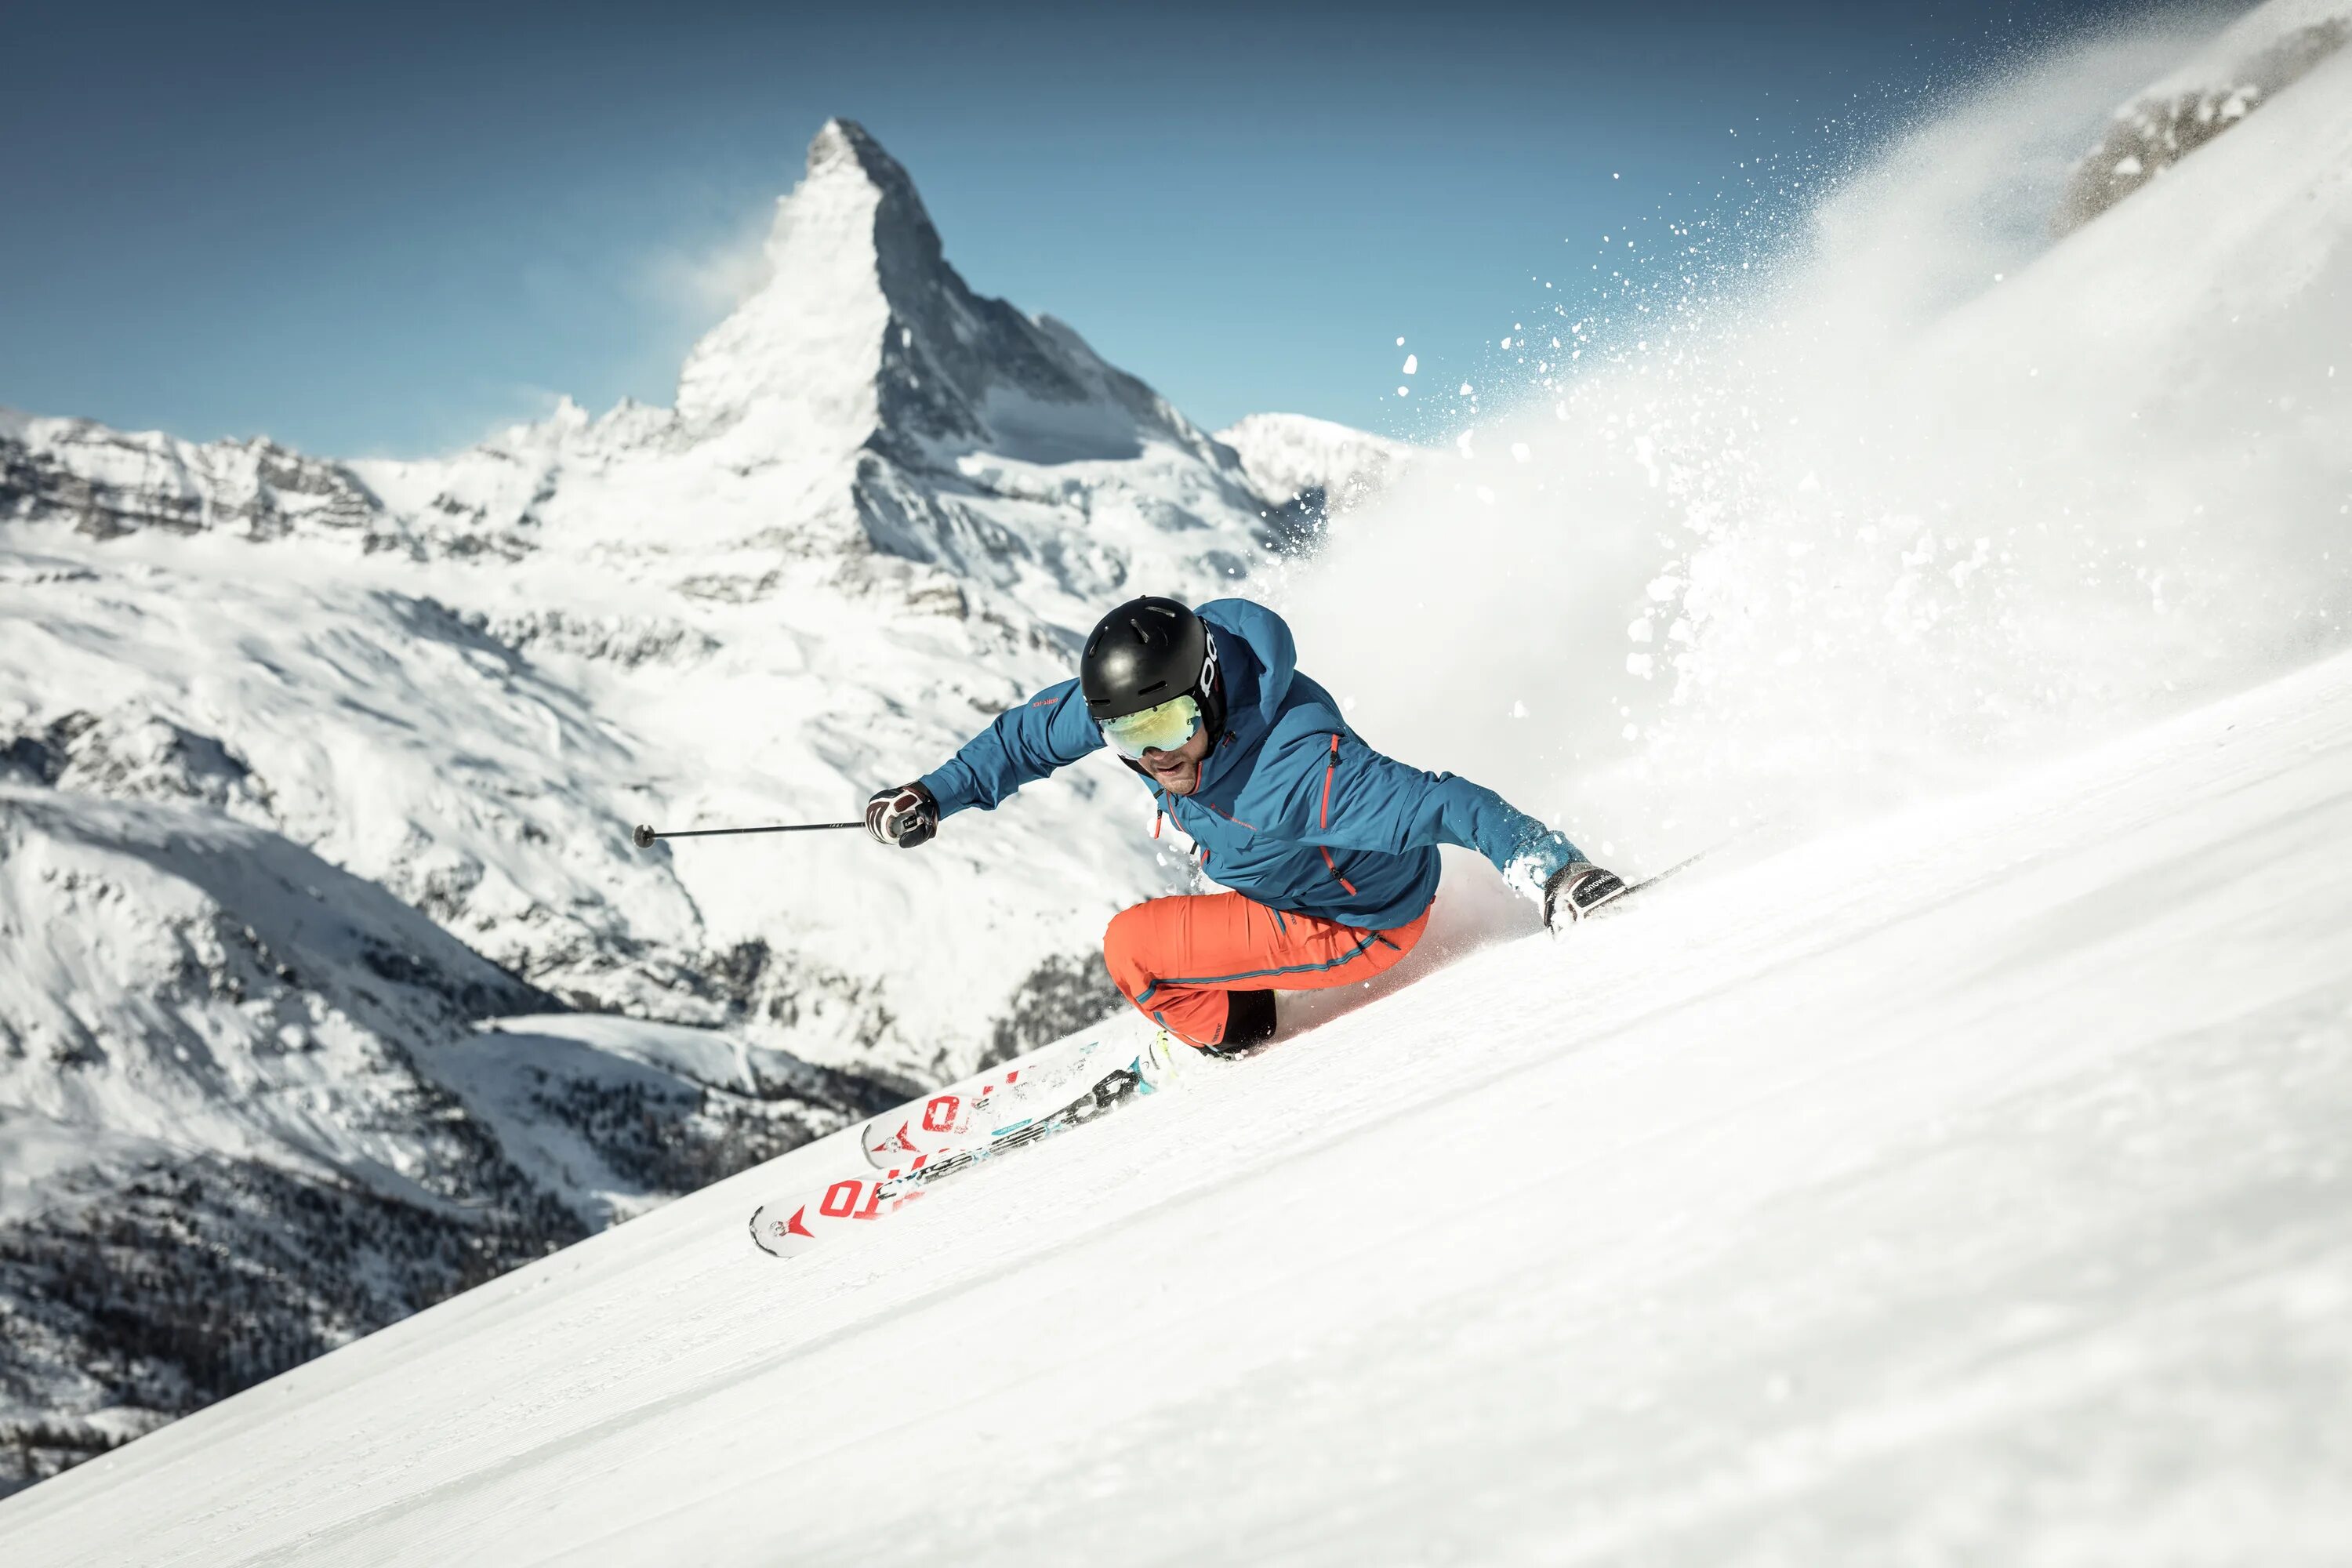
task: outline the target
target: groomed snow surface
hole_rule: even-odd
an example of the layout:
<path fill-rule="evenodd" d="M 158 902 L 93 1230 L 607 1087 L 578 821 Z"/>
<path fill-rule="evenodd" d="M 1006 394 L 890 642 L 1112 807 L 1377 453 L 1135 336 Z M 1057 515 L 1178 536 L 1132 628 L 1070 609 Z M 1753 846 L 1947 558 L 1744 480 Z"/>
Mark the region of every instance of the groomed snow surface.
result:
<path fill-rule="evenodd" d="M 780 1263 L 746 1238 L 753 1205 L 857 1166 L 839 1135 L 567 1249 L 0 1503 L 11 1563 L 2343 1563 L 2352 1541 L 2352 659 L 2339 658 L 2003 787 L 1743 865 L 1737 847 L 1567 941 L 1505 943 L 1241 1064 L 1210 1064 L 1183 1089 L 982 1169 L 830 1250 Z"/>

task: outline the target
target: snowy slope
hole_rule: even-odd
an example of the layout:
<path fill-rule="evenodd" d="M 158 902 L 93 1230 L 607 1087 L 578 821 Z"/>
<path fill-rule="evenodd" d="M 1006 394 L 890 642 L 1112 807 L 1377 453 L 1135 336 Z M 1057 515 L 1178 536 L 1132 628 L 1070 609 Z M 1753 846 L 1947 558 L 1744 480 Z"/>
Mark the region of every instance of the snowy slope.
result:
<path fill-rule="evenodd" d="M 786 1265 L 752 1250 L 741 1225 L 753 1202 L 858 1155 L 835 1141 L 808 1148 L 523 1269 L 4 1503 L 0 1528 L 22 1564 L 422 1561 L 771 1563 L 992 1562 L 2334 1563 L 2352 1535 L 2351 1163 L 2352 841 L 2352 660 L 2340 659 L 1979 796 L 1880 822 L 1744 868 L 1693 874 L 1573 940 L 1497 948 L 1267 1054 L 953 1184 L 838 1249 Z"/>

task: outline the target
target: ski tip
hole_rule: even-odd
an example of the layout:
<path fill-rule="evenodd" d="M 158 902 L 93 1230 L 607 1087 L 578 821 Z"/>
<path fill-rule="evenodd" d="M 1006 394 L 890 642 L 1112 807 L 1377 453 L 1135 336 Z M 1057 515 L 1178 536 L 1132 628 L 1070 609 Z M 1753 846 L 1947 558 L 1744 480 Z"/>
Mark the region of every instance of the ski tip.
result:
<path fill-rule="evenodd" d="M 875 1169 L 882 1169 L 900 1158 L 903 1151 L 913 1151 L 916 1147 L 909 1136 L 910 1120 L 894 1112 L 891 1116 L 877 1119 L 867 1124 L 861 1133 L 861 1145 L 869 1163 Z M 895 1119 L 899 1124 L 894 1129 L 887 1124 Z"/>
<path fill-rule="evenodd" d="M 772 1257 L 782 1256 L 767 1244 L 762 1236 L 761 1223 L 761 1215 L 765 1213 L 766 1205 L 762 1205 L 755 1209 L 750 1218 L 749 1225 L 750 1233 L 754 1243 L 761 1251 Z"/>

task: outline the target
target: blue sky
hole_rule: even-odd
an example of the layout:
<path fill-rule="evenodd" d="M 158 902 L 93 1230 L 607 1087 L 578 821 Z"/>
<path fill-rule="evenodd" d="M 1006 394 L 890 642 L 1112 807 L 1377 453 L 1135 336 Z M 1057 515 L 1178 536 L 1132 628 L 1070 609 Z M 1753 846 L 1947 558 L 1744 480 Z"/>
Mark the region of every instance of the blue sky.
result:
<path fill-rule="evenodd" d="M 2124 7 L 2096 3 L 1515 5 L 376 5 L 16 6 L 0 127 L 9 168 L 0 239 L 0 405 L 205 437 L 264 434 L 320 454 L 408 455 L 452 448 L 568 394 L 595 410 L 625 395 L 667 404 L 685 349 L 724 311 L 726 285 L 827 115 L 857 118 L 911 170 L 956 264 L 976 289 L 1063 318 L 1204 424 L 1283 408 L 1411 436 L 1411 410 L 1393 397 L 1401 335 L 1422 358 L 1423 384 L 1465 366 L 1533 305 L 1581 286 L 1601 232 L 1661 208 L 1687 215 L 1738 197 L 1759 155 L 1800 163 L 1887 122 L 2021 46 Z"/>

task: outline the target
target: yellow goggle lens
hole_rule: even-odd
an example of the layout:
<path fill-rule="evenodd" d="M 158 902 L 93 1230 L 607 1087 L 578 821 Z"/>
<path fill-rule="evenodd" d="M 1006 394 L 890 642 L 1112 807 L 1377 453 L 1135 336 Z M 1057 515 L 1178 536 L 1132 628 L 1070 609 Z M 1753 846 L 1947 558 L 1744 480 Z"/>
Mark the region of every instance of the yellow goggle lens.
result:
<path fill-rule="evenodd" d="M 1101 721 L 1100 728 L 1107 741 L 1126 756 L 1139 760 L 1147 751 L 1171 751 L 1187 742 L 1201 727 L 1201 714 L 1198 701 L 1189 694 L 1138 712 Z"/>

